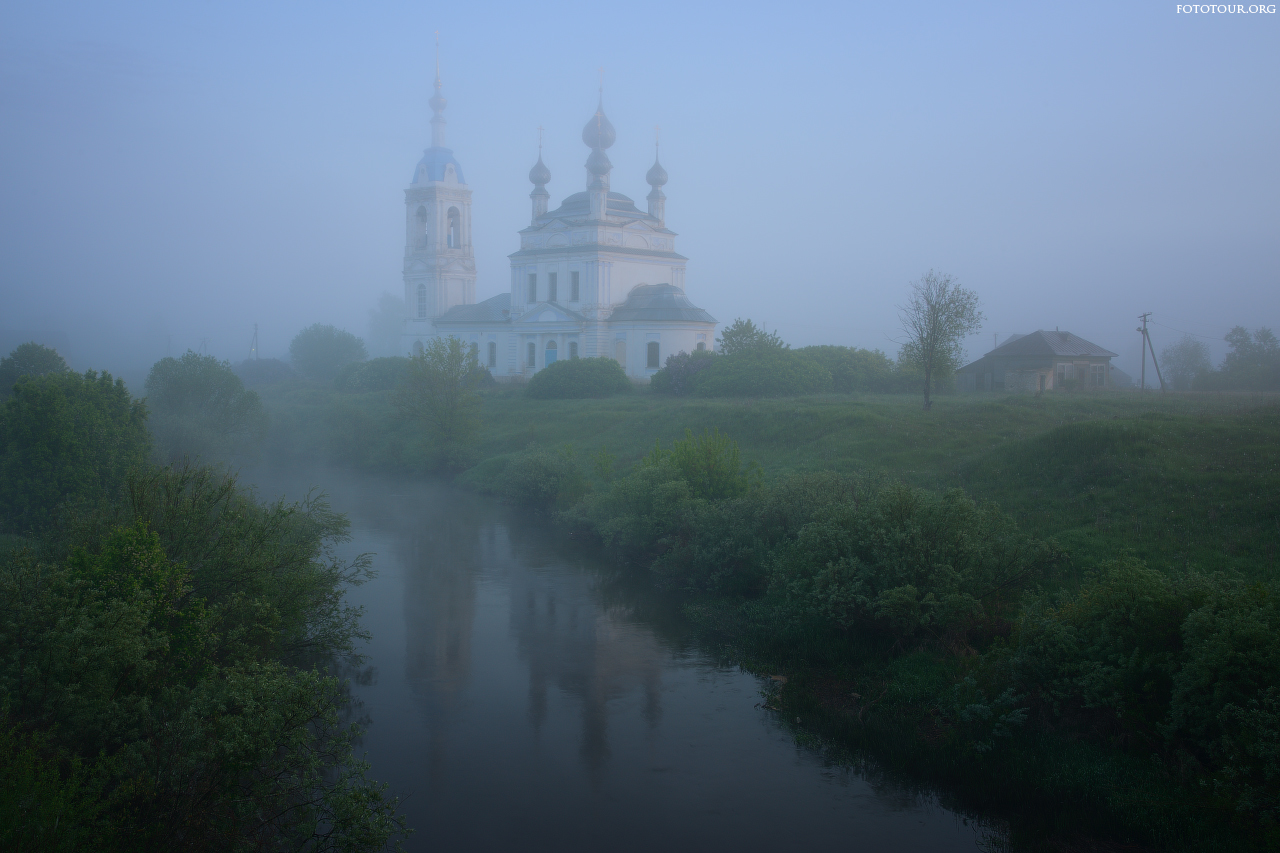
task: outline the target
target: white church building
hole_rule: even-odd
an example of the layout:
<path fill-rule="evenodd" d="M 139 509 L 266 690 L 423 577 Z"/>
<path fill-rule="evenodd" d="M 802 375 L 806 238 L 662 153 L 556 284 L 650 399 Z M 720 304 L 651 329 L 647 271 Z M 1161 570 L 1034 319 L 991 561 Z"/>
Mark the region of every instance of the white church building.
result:
<path fill-rule="evenodd" d="M 425 152 L 406 191 L 406 246 L 403 273 L 406 318 L 402 351 L 412 351 L 434 336 L 454 336 L 470 343 L 480 362 L 498 379 L 523 379 L 560 359 L 605 356 L 616 359 L 634 381 L 650 378 L 672 353 L 714 348 L 716 319 L 690 302 L 684 292 L 686 258 L 675 252 L 675 233 L 666 227 L 664 186 L 668 176 L 656 158 L 645 179 L 652 186 L 644 212 L 628 197 L 610 190 L 611 163 L 605 151 L 615 142 L 615 132 L 600 106 L 581 134 L 589 150 L 586 190 L 566 197 L 557 209 L 548 211 L 550 172 L 540 157 L 528 176 L 533 184 L 531 223 L 520 232 L 520 249 L 510 255 L 510 291 L 477 303 L 475 297 L 476 274 L 471 223 L 471 194 L 459 163 L 445 143 L 444 99 L 437 65 L 432 111 L 432 145 Z"/>

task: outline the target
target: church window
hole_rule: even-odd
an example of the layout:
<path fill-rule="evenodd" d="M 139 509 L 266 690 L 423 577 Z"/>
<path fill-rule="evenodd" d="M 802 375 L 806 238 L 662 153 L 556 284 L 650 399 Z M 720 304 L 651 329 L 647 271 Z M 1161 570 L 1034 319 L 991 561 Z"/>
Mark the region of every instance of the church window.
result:
<path fill-rule="evenodd" d="M 578 302 L 580 298 L 579 275 L 579 271 L 570 271 L 570 302 Z"/>
<path fill-rule="evenodd" d="M 427 223 L 428 215 L 425 206 L 419 206 L 416 212 L 417 232 L 417 240 L 422 246 L 428 243 Z"/>
<path fill-rule="evenodd" d="M 532 341 L 527 344 L 527 366 L 531 368 L 536 366 L 536 344 Z"/>
<path fill-rule="evenodd" d="M 469 346 L 469 354 L 473 364 L 478 364 L 479 352 L 478 343 L 473 341 Z"/>
<path fill-rule="evenodd" d="M 417 290 L 417 306 L 418 318 L 425 319 L 427 315 L 427 293 L 425 283 L 419 283 Z"/>
<path fill-rule="evenodd" d="M 413 350 L 415 355 L 422 355 L 424 351 L 424 347 L 421 340 L 415 340 L 413 346 Z"/>
<path fill-rule="evenodd" d="M 458 248 L 461 246 L 460 233 L 460 215 L 457 208 L 450 208 L 448 212 L 448 221 L 446 239 L 447 246 L 450 248 Z"/>
<path fill-rule="evenodd" d="M 551 271 L 548 278 L 548 301 L 555 302 L 557 299 L 557 273 Z"/>
<path fill-rule="evenodd" d="M 530 273 L 528 276 L 528 296 L 527 301 L 532 304 L 537 302 L 537 273 Z"/>
<path fill-rule="evenodd" d="M 549 366 L 557 361 L 558 355 L 558 347 L 556 341 L 548 341 L 545 348 L 544 366 Z"/>
<path fill-rule="evenodd" d="M 496 342 L 488 342 L 488 368 L 496 368 L 497 360 L 497 346 Z"/>
<path fill-rule="evenodd" d="M 697 351 L 705 351 L 706 347 L 705 341 L 699 341 L 696 346 Z"/>
<path fill-rule="evenodd" d="M 647 345 L 647 367 L 651 369 L 655 369 L 659 367 L 659 343 L 656 341 L 650 341 Z"/>
<path fill-rule="evenodd" d="M 569 344 L 569 358 L 574 359 L 578 358 L 578 343 L 575 341 L 571 341 Z"/>

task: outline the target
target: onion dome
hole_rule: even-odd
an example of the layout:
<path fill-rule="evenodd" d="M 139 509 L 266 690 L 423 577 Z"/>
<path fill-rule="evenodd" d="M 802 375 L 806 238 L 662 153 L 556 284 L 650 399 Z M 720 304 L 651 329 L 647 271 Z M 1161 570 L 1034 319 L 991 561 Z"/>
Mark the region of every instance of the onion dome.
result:
<path fill-rule="evenodd" d="M 586 168 L 594 175 L 598 177 L 605 176 L 610 172 L 612 165 L 602 147 L 595 147 L 592 151 L 586 163 Z"/>
<path fill-rule="evenodd" d="M 668 175 L 655 155 L 655 162 L 646 175 L 646 182 L 655 188 L 663 187 L 668 180 Z"/>
<path fill-rule="evenodd" d="M 606 149 L 612 146 L 617 138 L 614 128 L 604 114 L 601 100 L 595 113 L 584 128 L 582 134 L 582 139 L 587 146 L 594 149 Z"/>
<path fill-rule="evenodd" d="M 540 187 L 550 182 L 551 178 L 551 174 L 549 170 L 545 165 L 540 154 L 538 160 L 534 167 L 530 170 L 529 177 L 530 182 Z"/>

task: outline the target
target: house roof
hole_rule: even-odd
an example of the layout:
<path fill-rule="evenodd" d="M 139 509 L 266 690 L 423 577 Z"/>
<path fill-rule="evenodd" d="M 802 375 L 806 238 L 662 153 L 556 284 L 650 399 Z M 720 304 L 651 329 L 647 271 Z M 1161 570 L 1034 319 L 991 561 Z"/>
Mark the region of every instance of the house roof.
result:
<path fill-rule="evenodd" d="M 989 359 L 1008 357 L 1118 357 L 1117 353 L 1112 352 L 1069 332 L 1039 330 L 1030 334 L 1012 336 L 1003 344 L 987 353 L 983 357 L 961 369 L 965 370 Z"/>
<path fill-rule="evenodd" d="M 455 305 L 434 321 L 438 323 L 476 323 L 509 322 L 510 316 L 511 294 L 507 292 L 475 304 Z"/>

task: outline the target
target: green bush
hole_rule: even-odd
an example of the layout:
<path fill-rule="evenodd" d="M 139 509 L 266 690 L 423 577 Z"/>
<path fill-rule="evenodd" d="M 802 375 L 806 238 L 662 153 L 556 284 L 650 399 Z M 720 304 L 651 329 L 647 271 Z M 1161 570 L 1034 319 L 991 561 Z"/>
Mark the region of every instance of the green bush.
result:
<path fill-rule="evenodd" d="M 790 350 L 771 347 L 762 347 L 715 358 L 707 367 L 699 372 L 694 380 L 695 394 L 704 397 L 780 397 L 831 391 L 833 378 L 828 371 L 810 358 Z"/>
<path fill-rule="evenodd" d="M 0 360 L 0 401 L 6 398 L 13 392 L 13 387 L 20 377 L 25 376 L 37 377 L 52 373 L 63 373 L 69 370 L 66 363 L 56 350 L 33 342 L 28 342 L 17 347 L 6 357 Z"/>
<path fill-rule="evenodd" d="M 832 377 L 832 389 L 837 392 L 847 393 L 888 392 L 905 390 L 895 362 L 881 351 L 839 346 L 810 346 L 795 350 L 797 354 L 810 358 L 829 372 Z"/>
<path fill-rule="evenodd" d="M 131 469 L 146 462 L 150 449 L 145 406 L 130 396 L 122 380 L 113 380 L 109 374 L 89 371 L 84 374 L 56 373 L 19 379 L 10 398 L 0 405 L 0 524 L 13 533 L 44 530 L 57 522 L 60 509 L 67 505 L 85 505 L 114 497 Z"/>
<path fill-rule="evenodd" d="M 531 397 L 541 399 L 570 399 L 606 397 L 618 393 L 632 390 L 632 386 L 620 364 L 613 359 L 605 357 L 571 359 L 558 361 L 538 372 L 529 380 L 525 393 Z"/>
<path fill-rule="evenodd" d="M 541 449 L 528 451 L 512 458 L 504 472 L 502 492 L 507 498 L 522 505 L 547 510 L 567 508 L 581 499 L 588 489 L 588 480 L 578 463 L 571 445 L 556 451 Z"/>
<path fill-rule="evenodd" d="M 381 357 L 362 362 L 354 362 L 343 367 L 339 372 L 334 385 L 340 390 L 350 392 L 393 391 L 406 375 L 410 362 L 408 357 Z"/>
<path fill-rule="evenodd" d="M 681 352 L 668 356 L 664 367 L 651 377 L 650 389 L 656 393 L 667 394 L 675 396 L 686 396 L 693 393 L 697 375 L 712 363 L 717 355 L 711 350 L 696 350 L 692 354 Z"/>
<path fill-rule="evenodd" d="M 308 378 L 322 382 L 333 382 L 344 367 L 355 362 L 362 362 L 368 357 L 363 340 L 352 334 L 333 326 L 316 323 L 299 332 L 290 343 L 290 356 L 293 367 Z"/>

